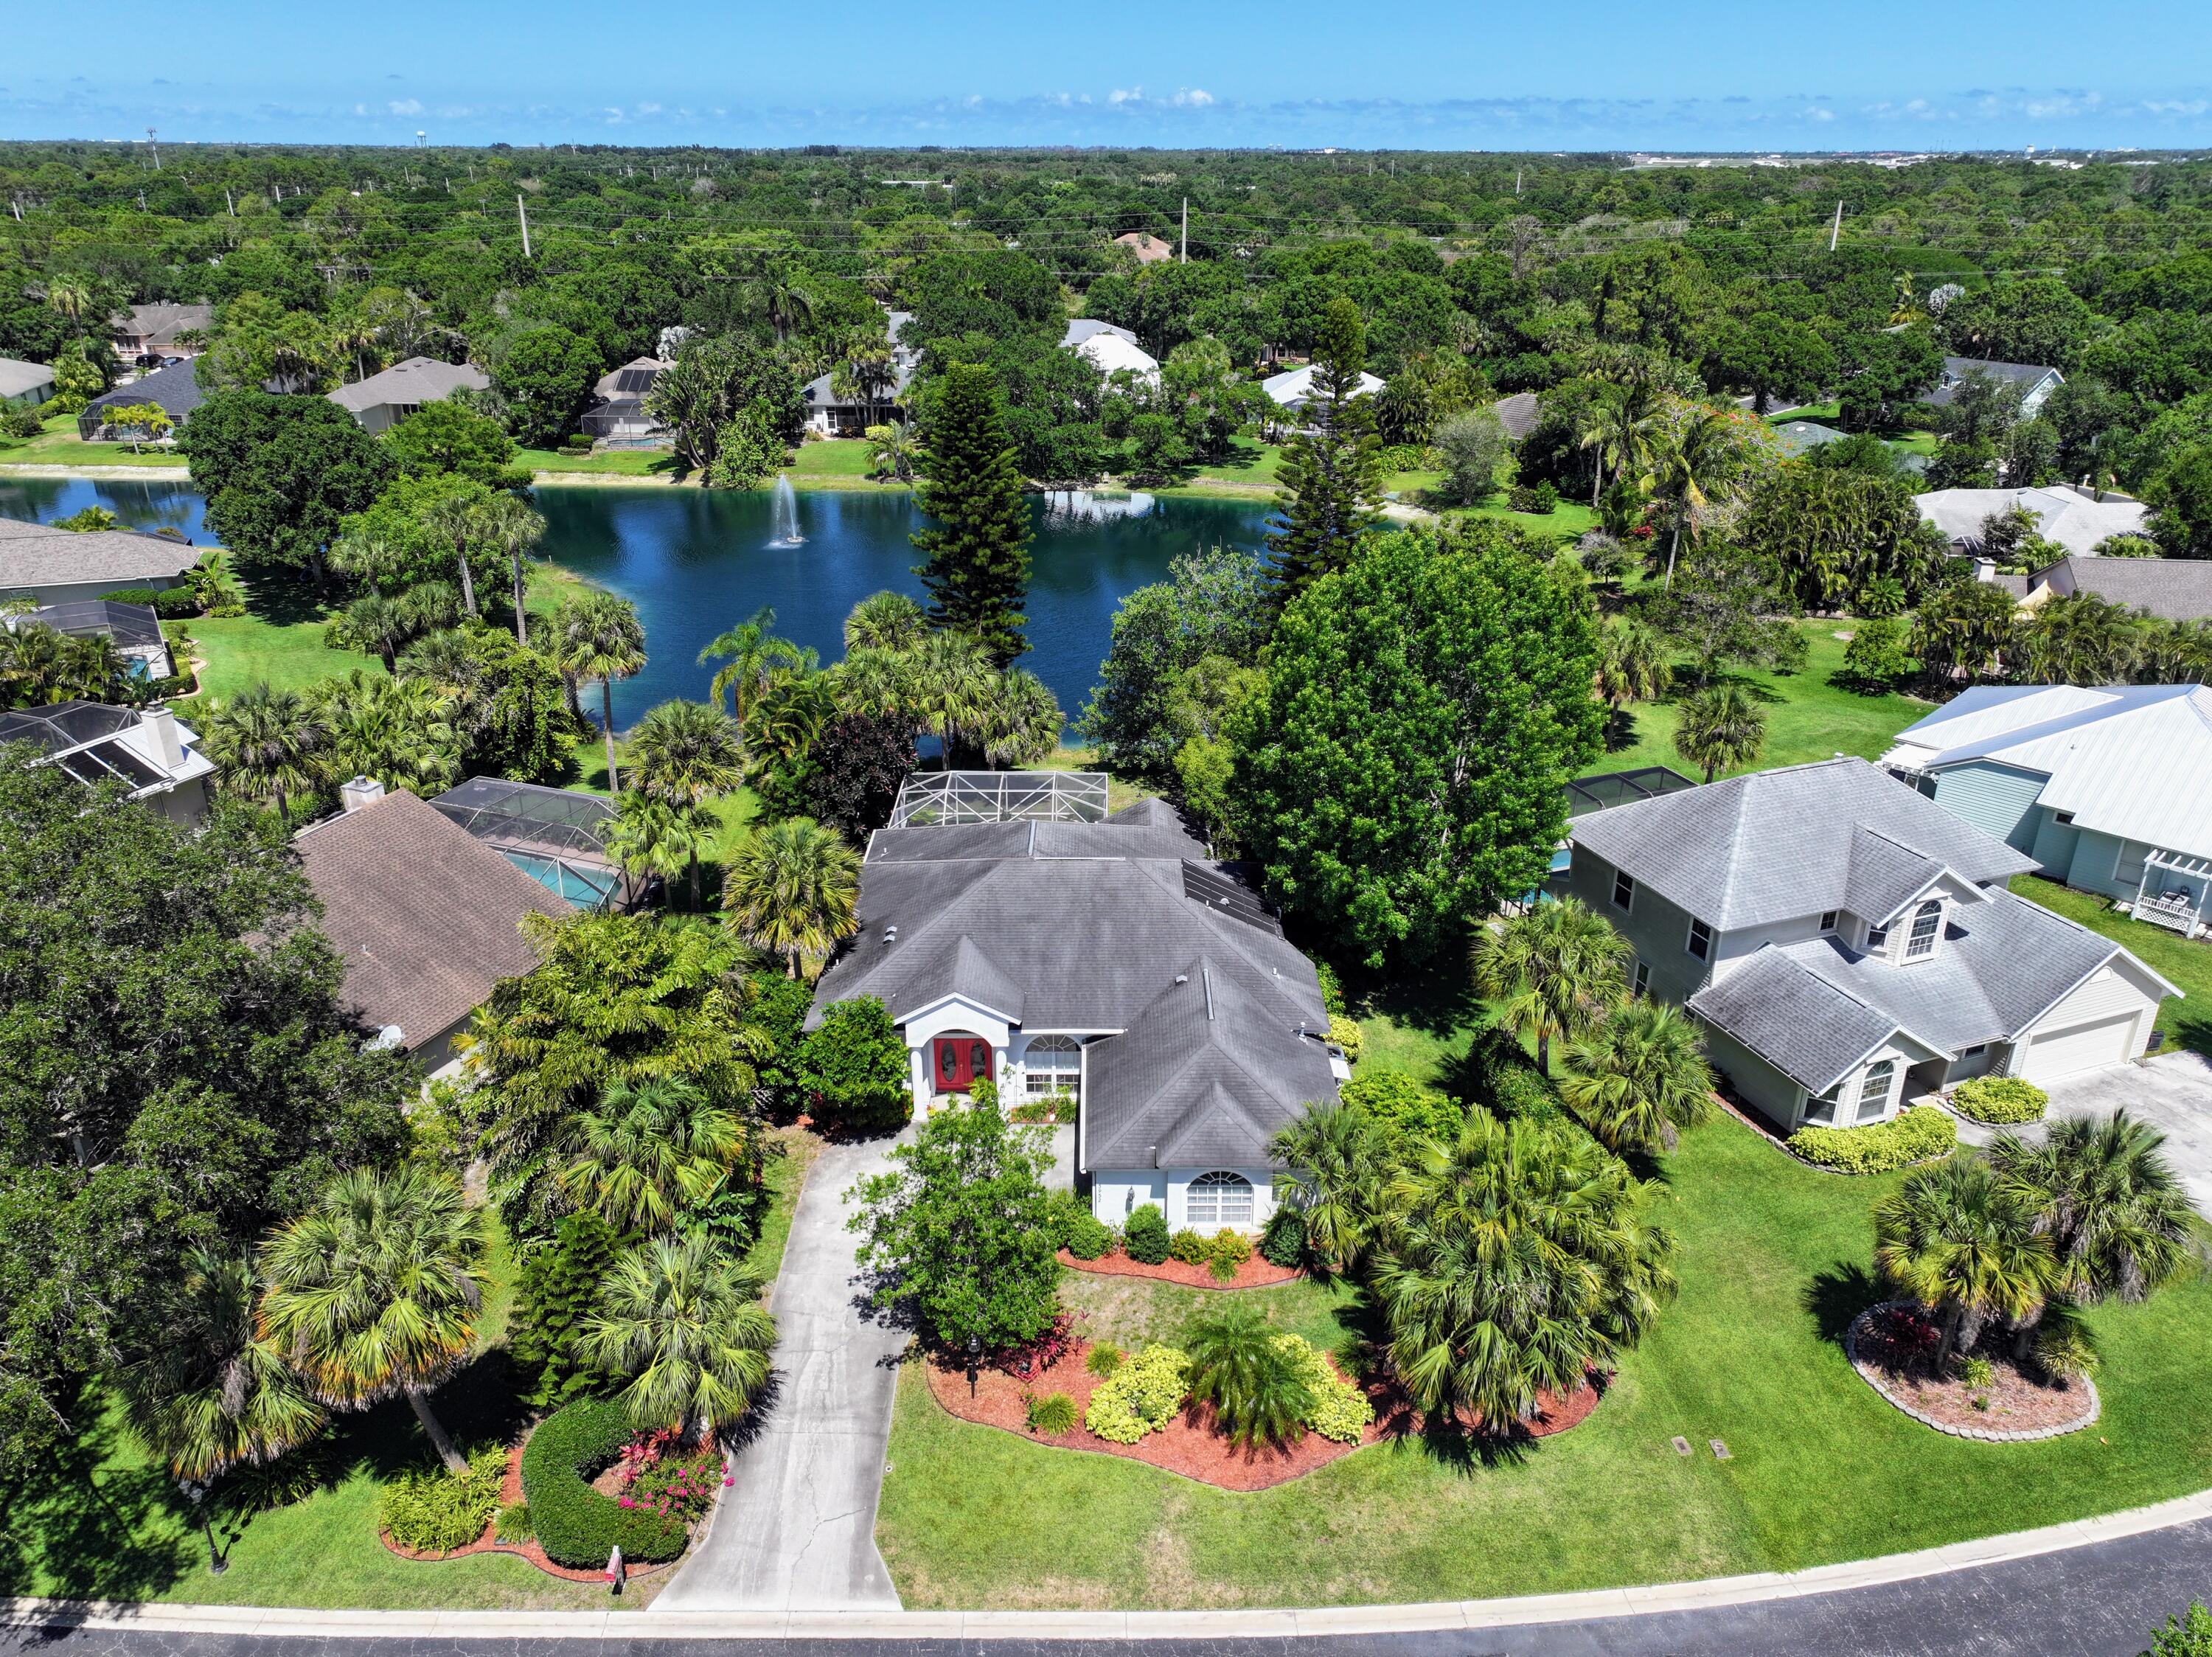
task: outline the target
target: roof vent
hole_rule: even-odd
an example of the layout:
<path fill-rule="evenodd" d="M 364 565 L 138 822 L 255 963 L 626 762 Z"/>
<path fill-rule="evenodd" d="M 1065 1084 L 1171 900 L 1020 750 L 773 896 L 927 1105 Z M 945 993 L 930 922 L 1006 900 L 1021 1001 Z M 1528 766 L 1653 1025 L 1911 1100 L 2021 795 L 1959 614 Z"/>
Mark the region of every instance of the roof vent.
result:
<path fill-rule="evenodd" d="M 384 797 L 386 790 L 380 781 L 365 776 L 357 776 L 340 787 L 340 795 L 343 809 L 347 813 L 357 811 L 374 803 Z"/>
<path fill-rule="evenodd" d="M 1180 973 L 1175 976 L 1174 983 L 1177 985 L 1187 984 L 1188 981 L 1188 975 Z"/>
<path fill-rule="evenodd" d="M 884 935 L 884 943 L 888 944 L 896 943 L 898 929 L 896 924 L 890 924 L 886 926 Z"/>

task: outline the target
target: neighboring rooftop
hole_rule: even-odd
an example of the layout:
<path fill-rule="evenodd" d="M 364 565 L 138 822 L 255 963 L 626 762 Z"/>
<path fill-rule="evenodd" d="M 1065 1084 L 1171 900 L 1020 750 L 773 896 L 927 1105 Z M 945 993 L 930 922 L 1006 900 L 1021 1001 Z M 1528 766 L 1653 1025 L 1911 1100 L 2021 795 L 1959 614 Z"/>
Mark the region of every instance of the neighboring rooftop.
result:
<path fill-rule="evenodd" d="M 75 532 L 0 516 L 0 594 L 46 588 L 91 585 L 125 588 L 155 581 L 173 582 L 194 566 L 202 555 L 187 542 L 162 536 L 127 530 Z"/>
<path fill-rule="evenodd" d="M 174 424 L 181 426 L 204 399 L 192 361 L 183 361 L 155 369 L 127 384 L 118 387 L 89 402 L 79 416 L 79 430 L 88 433 L 103 423 L 102 411 L 108 409 L 149 403 L 162 408 Z"/>
<path fill-rule="evenodd" d="M 49 365 L 0 356 L 0 399 L 17 399 L 51 387 L 53 383 L 53 370 Z"/>
<path fill-rule="evenodd" d="M 1118 235 L 1113 239 L 1115 243 L 1129 250 L 1140 263 L 1148 264 L 1164 261 L 1173 258 L 1175 250 L 1172 243 L 1146 232 L 1133 231 Z"/>
<path fill-rule="evenodd" d="M 1075 348 L 1101 335 L 1111 336 L 1133 346 L 1140 344 L 1135 333 L 1128 329 L 1091 318 L 1078 318 L 1068 322 L 1060 344 L 1063 348 Z"/>
<path fill-rule="evenodd" d="M 594 396 L 605 402 L 618 399 L 642 399 L 659 374 L 672 365 L 669 362 L 652 356 L 640 356 L 605 373 L 594 385 Z"/>
<path fill-rule="evenodd" d="M 155 303 L 133 306 L 112 318 L 111 326 L 116 333 L 143 340 L 144 350 L 158 350 L 174 346 L 178 334 L 188 332 L 206 332 L 212 325 L 212 306 L 206 304 Z"/>
<path fill-rule="evenodd" d="M 2212 618 L 2212 559 L 2069 556 L 2026 578 L 2025 595 L 2047 589 L 2054 598 L 2085 594 L 2172 622 Z"/>
<path fill-rule="evenodd" d="M 2050 487 L 2015 489 L 1949 489 L 1916 495 L 1913 499 L 1923 520 L 1936 524 L 1954 544 L 1971 552 L 1979 548 L 1984 520 L 2020 504 L 2036 516 L 2039 533 L 2073 554 L 2088 554 L 2109 536 L 2143 534 L 2148 511 L 2141 502 L 2059 484 Z"/>
<path fill-rule="evenodd" d="M 1539 394 L 1534 392 L 1522 392 L 1497 399 L 1492 405 L 1509 438 L 1516 441 L 1527 436 L 1540 422 L 1541 413 Z"/>
<path fill-rule="evenodd" d="M 1944 360 L 1942 381 L 1924 400 L 1937 406 L 1947 405 L 1954 399 L 1959 383 L 1977 375 L 2016 387 L 2024 395 L 2051 376 L 2063 377 L 2056 368 L 2047 365 L 2001 362 L 1994 360 L 1947 356 Z"/>
<path fill-rule="evenodd" d="M 1296 411 L 1313 397 L 1313 381 L 1320 371 L 1319 365 L 1310 364 L 1272 375 L 1261 382 L 1263 392 L 1279 405 Z M 1385 382 L 1376 375 L 1362 371 L 1353 397 L 1370 395 L 1382 390 Z"/>
<path fill-rule="evenodd" d="M 489 387 L 489 376 L 471 365 L 449 363 L 426 357 L 411 357 L 355 383 L 343 386 L 327 394 L 330 400 L 356 414 L 376 406 L 415 406 L 447 399 L 459 389 L 481 390 Z"/>
<path fill-rule="evenodd" d="M 137 799 L 210 774 L 216 767 L 194 747 L 198 736 L 164 707 L 142 712 L 108 704 L 75 700 L 0 714 L 0 744 L 29 742 L 40 747 L 64 774 L 84 785 L 118 781 Z"/>

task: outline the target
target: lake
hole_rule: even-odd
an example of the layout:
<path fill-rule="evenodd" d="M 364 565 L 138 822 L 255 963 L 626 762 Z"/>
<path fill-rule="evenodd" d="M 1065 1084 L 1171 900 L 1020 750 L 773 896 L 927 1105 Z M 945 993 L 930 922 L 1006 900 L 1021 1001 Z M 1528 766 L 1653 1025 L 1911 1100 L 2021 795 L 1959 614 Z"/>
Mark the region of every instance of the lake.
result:
<path fill-rule="evenodd" d="M 545 485 L 534 496 L 548 523 L 544 556 L 635 602 L 646 627 L 649 662 L 643 673 L 615 687 L 617 722 L 625 727 L 653 704 L 674 697 L 702 698 L 712 673 L 695 660 L 707 642 L 764 606 L 776 612 L 778 631 L 834 661 L 842 653 L 842 619 L 859 599 L 886 588 L 922 596 L 909 536 L 918 517 L 906 492 L 799 491 L 787 503 L 796 512 L 796 539 L 778 533 L 775 494 L 671 488 Z M 1020 661 L 1051 687 L 1071 721 L 1089 698 L 1109 642 L 1111 617 L 1123 594 L 1164 577 L 1171 557 L 1218 544 L 1258 550 L 1270 509 L 1266 503 L 1130 495 L 1057 494 L 1029 497 L 1036 531 L 1026 633 L 1032 649 Z M 187 485 L 80 478 L 0 479 L 0 515 L 46 521 L 99 503 L 131 527 L 173 527 L 204 545 L 200 496 Z"/>

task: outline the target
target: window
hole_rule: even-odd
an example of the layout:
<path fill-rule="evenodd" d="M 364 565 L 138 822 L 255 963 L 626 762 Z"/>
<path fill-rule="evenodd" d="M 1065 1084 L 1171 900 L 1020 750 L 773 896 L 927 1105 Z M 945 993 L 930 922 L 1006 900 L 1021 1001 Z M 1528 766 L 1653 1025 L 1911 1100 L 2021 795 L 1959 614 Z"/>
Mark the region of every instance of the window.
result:
<path fill-rule="evenodd" d="M 1613 880 L 1612 899 L 1615 906 L 1624 911 L 1632 910 L 1635 889 L 1635 881 L 1624 872 L 1617 871 Z"/>
<path fill-rule="evenodd" d="M 1934 953 L 1942 925 L 1943 905 L 1940 899 L 1931 899 L 1923 903 L 1915 912 L 1908 938 L 1905 953 L 1906 959 L 1922 959 Z"/>
<path fill-rule="evenodd" d="M 1864 950 L 1869 953 L 1880 952 L 1885 946 L 1887 929 L 1881 927 L 1869 927 Z"/>
<path fill-rule="evenodd" d="M 1254 1189 L 1250 1181 L 1236 1173 L 1218 1171 L 1201 1174 L 1192 1181 L 1186 1194 L 1186 1225 L 1191 1228 L 1249 1226 L 1254 1222 Z"/>
<path fill-rule="evenodd" d="M 1839 916 L 1837 911 L 1822 911 L 1819 923 L 1819 930 L 1824 934 L 1834 932 L 1837 929 Z"/>
<path fill-rule="evenodd" d="M 1639 959 L 1635 964 L 1632 978 L 1634 994 L 1640 996 L 1645 995 L 1648 991 L 1650 978 L 1650 967 L 1648 963 Z"/>
<path fill-rule="evenodd" d="M 1709 961 L 1711 949 L 1711 929 L 1700 920 L 1692 919 L 1690 924 L 1686 947 L 1688 953 L 1701 961 Z"/>
<path fill-rule="evenodd" d="M 1081 1059 L 1079 1045 L 1071 1037 L 1048 1036 L 1032 1039 L 1028 1045 L 1024 1056 L 1024 1093 L 1033 1098 L 1049 1096 L 1064 1090 L 1072 1094 L 1079 1092 Z"/>
<path fill-rule="evenodd" d="M 1891 1085 L 1895 1071 L 1895 1062 L 1891 1059 L 1883 1059 L 1869 1067 L 1862 1081 L 1857 1095 L 1856 1120 L 1865 1121 L 1881 1116 L 1887 1109 Z"/>
<path fill-rule="evenodd" d="M 1977 1044 L 1964 1049 L 1960 1056 L 1962 1059 L 1976 1057 L 1984 1053 L 1987 1049 L 1987 1044 Z"/>
<path fill-rule="evenodd" d="M 1832 1124 L 1835 1118 L 1843 1083 L 1838 1082 L 1823 1093 L 1808 1100 L 1804 1118 L 1805 1123 L 1817 1124 Z"/>

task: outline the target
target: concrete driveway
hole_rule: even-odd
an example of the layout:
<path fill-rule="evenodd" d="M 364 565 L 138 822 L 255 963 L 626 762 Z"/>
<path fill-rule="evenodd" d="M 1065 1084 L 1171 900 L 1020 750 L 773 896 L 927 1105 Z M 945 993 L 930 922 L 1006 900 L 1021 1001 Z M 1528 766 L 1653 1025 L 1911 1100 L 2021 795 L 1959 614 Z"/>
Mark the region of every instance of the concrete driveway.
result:
<path fill-rule="evenodd" d="M 2212 1217 L 2212 1063 L 2194 1051 L 2180 1051 L 2161 1055 L 2140 1064 L 2128 1064 L 2054 1082 L 2050 1087 L 2051 1101 L 2045 1121 L 2107 1113 L 2124 1107 L 2132 1117 L 2151 1124 L 2166 1134 L 2165 1151 L 2198 1211 Z M 1960 1138 L 1966 1142 L 1986 1146 L 1999 1130 L 1960 1118 Z M 2045 1129 L 2040 1123 L 2021 1130 L 2023 1137 L 2039 1139 Z"/>
<path fill-rule="evenodd" d="M 896 1610 L 901 1604 L 872 1537 L 901 1355 L 908 1336 L 867 1314 L 844 1194 L 859 1178 L 885 1170 L 890 1141 L 826 1147 L 808 1173 L 770 1304 L 779 1324 L 773 1397 L 763 1405 L 757 1435 L 732 1457 L 732 1487 L 719 1503 L 708 1533 L 653 1602 L 654 1610 Z"/>

